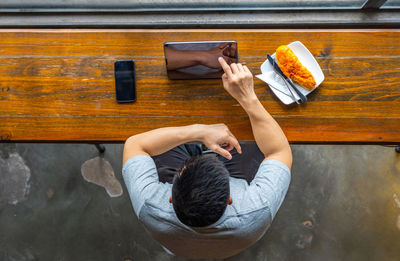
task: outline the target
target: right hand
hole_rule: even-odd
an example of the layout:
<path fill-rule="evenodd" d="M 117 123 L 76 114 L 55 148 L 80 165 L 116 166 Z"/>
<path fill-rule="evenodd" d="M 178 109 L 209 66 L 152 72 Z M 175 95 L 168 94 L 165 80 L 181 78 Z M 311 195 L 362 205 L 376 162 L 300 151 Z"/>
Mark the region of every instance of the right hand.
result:
<path fill-rule="evenodd" d="M 253 75 L 247 67 L 248 66 L 237 63 L 233 63 L 229 65 L 226 62 L 221 56 L 218 60 L 222 67 L 225 73 L 222 76 L 223 85 L 225 90 L 234 98 L 240 103 L 243 103 L 247 101 L 251 101 L 253 99 L 258 99 L 254 91 Z"/>
<path fill-rule="evenodd" d="M 211 125 L 198 125 L 197 128 L 201 127 L 201 140 L 208 148 L 226 158 L 229 160 L 232 159 L 230 152 L 233 148 L 236 148 L 237 152 L 242 154 L 241 147 L 235 136 L 233 135 L 225 124 L 215 124 Z M 227 146 L 223 149 L 222 146 Z"/>

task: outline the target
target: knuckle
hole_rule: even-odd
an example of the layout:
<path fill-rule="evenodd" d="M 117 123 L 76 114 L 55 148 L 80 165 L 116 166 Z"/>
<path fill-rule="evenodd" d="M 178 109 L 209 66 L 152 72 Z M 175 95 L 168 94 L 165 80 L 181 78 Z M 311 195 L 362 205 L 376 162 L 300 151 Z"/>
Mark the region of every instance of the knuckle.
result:
<path fill-rule="evenodd" d="M 219 147 L 215 144 L 212 144 L 212 146 L 211 144 L 209 148 L 212 150 L 217 151 Z"/>

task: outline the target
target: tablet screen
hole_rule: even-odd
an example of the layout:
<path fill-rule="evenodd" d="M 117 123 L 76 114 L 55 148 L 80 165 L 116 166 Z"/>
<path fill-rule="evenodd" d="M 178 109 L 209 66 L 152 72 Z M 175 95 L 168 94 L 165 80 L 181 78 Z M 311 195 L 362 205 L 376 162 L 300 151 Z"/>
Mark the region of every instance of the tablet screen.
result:
<path fill-rule="evenodd" d="M 200 42 L 168 42 L 164 44 L 164 49 L 167 71 L 169 79 L 193 79 L 216 78 L 221 78 L 223 71 L 218 61 L 218 57 L 223 57 L 226 61 L 229 64 L 238 62 L 238 54 L 236 41 L 204 41 Z"/>

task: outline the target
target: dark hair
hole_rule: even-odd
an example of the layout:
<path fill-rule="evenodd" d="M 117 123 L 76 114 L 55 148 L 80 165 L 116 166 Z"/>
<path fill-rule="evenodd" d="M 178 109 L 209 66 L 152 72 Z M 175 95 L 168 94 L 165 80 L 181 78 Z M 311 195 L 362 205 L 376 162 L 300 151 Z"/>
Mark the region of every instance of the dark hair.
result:
<path fill-rule="evenodd" d="M 181 171 L 181 175 L 177 174 L 174 179 L 173 183 L 172 192 L 173 207 L 178 218 L 181 222 L 189 226 L 198 227 L 206 226 L 215 223 L 223 215 L 228 203 L 230 194 L 229 183 L 229 173 L 222 162 L 213 155 L 207 155 L 205 156 L 194 156 L 185 161 Z"/>

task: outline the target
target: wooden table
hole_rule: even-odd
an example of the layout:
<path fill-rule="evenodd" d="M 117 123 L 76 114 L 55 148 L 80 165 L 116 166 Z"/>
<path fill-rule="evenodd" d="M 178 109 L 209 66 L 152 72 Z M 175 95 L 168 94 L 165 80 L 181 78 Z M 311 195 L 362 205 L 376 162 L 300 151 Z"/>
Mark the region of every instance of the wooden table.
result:
<path fill-rule="evenodd" d="M 280 124 L 291 143 L 400 143 L 400 30 L 76 30 L 12 30 L 2 29 L 0 33 L 0 139 L 17 142 L 31 141 L 82 142 L 121 142 L 131 135 L 159 127 L 182 125 L 197 123 L 226 123 L 239 140 L 253 140 L 249 120 L 242 108 L 224 90 L 220 80 L 167 80 L 163 52 L 163 42 L 170 41 L 214 40 L 238 40 L 240 60 L 245 61 L 254 74 L 260 73 L 260 66 L 268 53 L 273 53 L 278 46 L 297 40 L 303 42 L 317 59 L 325 75 L 324 83 L 309 96 L 309 100 L 306 104 L 286 106 L 282 104 L 262 81 L 255 79 L 256 92 L 265 107 Z M 136 63 L 137 87 L 137 102 L 130 104 L 116 104 L 113 68 L 114 60 L 134 59 Z"/>

